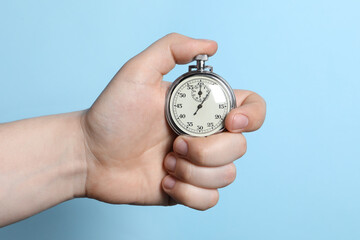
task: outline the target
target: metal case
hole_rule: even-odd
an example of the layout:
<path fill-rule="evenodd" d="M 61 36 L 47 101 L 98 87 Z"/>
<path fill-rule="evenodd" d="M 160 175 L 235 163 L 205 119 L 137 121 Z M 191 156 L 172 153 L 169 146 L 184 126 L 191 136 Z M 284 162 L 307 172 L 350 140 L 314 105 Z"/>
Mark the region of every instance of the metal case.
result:
<path fill-rule="evenodd" d="M 199 55 L 194 59 L 198 61 L 196 66 L 189 66 L 189 72 L 186 73 L 177 78 L 171 85 L 168 90 L 166 97 L 165 112 L 166 118 L 169 125 L 173 130 L 173 131 L 179 135 L 183 135 L 184 134 L 189 135 L 181 130 L 174 121 L 171 116 L 170 105 L 170 99 L 176 86 L 184 80 L 189 77 L 197 75 L 204 77 L 205 76 L 210 78 L 219 83 L 219 84 L 225 91 L 228 95 L 230 100 L 230 110 L 236 107 L 236 98 L 234 93 L 231 87 L 224 78 L 212 72 L 212 66 L 205 66 L 203 62 L 207 60 L 207 55 L 204 61 L 204 55 Z M 225 127 L 223 126 L 218 132 L 224 131 Z M 194 67 L 198 70 L 193 71 Z"/>

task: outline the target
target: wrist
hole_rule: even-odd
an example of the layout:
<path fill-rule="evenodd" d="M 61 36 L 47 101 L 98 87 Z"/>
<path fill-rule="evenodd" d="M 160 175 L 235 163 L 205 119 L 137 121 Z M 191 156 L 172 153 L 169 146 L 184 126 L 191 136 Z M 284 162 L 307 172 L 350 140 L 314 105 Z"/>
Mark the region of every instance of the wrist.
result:
<path fill-rule="evenodd" d="M 70 154 L 69 158 L 71 162 L 71 170 L 70 174 L 72 182 L 72 195 L 74 198 L 79 197 L 86 197 L 86 189 L 87 167 L 87 150 L 85 136 L 83 131 L 82 122 L 82 118 L 86 111 L 79 111 L 75 112 L 69 113 L 71 116 L 67 124 L 66 130 L 69 135 L 68 153 Z"/>

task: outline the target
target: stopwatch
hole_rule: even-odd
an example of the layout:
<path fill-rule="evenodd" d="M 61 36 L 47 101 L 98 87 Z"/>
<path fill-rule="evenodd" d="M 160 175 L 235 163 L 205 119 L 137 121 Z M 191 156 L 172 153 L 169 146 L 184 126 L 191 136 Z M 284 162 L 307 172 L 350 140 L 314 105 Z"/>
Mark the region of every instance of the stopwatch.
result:
<path fill-rule="evenodd" d="M 227 115 L 231 110 L 236 107 L 236 99 L 232 89 L 225 79 L 213 72 L 213 67 L 204 64 L 208 59 L 208 55 L 198 55 L 193 59 L 196 60 L 196 65 L 190 65 L 188 72 L 180 76 L 173 82 L 169 88 L 166 96 L 165 113 L 167 121 L 172 130 L 179 135 L 187 135 L 199 137 L 204 137 L 225 130 L 224 122 Z"/>

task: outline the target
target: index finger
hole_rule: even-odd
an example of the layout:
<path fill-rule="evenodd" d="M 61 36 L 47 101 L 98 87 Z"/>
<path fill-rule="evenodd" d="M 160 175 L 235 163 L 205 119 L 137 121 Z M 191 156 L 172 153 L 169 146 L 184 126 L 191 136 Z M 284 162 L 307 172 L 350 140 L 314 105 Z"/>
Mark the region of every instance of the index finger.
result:
<path fill-rule="evenodd" d="M 184 135 L 178 136 L 175 140 L 173 144 L 173 149 L 176 154 L 198 166 L 215 167 L 222 166 L 230 163 L 241 157 L 245 154 L 246 150 L 246 141 L 245 137 L 241 134 L 236 134 L 228 132 L 223 132 L 215 134 L 206 137 L 193 137 Z"/>
<path fill-rule="evenodd" d="M 205 54 L 211 56 L 215 54 L 217 50 L 217 44 L 215 41 L 202 39 L 196 39 L 175 33 L 171 33 L 155 42 L 142 52 L 130 60 L 126 65 L 132 69 L 132 65 L 138 72 L 154 73 L 154 77 L 149 77 L 146 79 L 150 81 L 153 79 L 156 81 L 169 72 L 174 68 L 176 64 L 184 64 L 192 61 L 196 55 Z"/>

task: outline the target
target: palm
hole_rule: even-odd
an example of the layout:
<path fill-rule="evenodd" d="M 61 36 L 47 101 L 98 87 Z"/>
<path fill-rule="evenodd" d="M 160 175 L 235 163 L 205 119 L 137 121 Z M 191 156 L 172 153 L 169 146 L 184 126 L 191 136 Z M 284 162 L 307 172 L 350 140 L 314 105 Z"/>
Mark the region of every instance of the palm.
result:
<path fill-rule="evenodd" d="M 89 149 L 94 158 L 89 165 L 88 179 L 97 179 L 93 182 L 88 180 L 87 187 L 87 193 L 89 197 L 112 203 L 157 204 L 164 204 L 168 203 L 168 197 L 161 189 L 161 180 L 166 175 L 163 166 L 163 160 L 166 154 L 171 150 L 171 146 L 175 136 L 167 126 L 164 114 L 165 93 L 169 84 L 158 80 L 156 85 L 149 78 L 158 78 L 163 76 L 151 71 L 141 71 L 149 74 L 138 76 L 132 74 L 130 79 L 125 77 L 130 68 L 126 66 L 117 74 L 109 85 L 85 115 L 85 128 L 87 133 Z"/>
<path fill-rule="evenodd" d="M 156 42 L 125 64 L 99 97 L 91 108 L 83 115 L 82 122 L 85 137 L 87 161 L 86 196 L 110 203 L 169 205 L 171 199 L 177 199 L 164 189 L 164 179 L 168 175 L 163 166 L 164 158 L 171 150 L 175 135 L 168 127 L 164 113 L 165 95 L 170 83 L 162 81 L 164 75 L 168 73 L 177 64 L 189 63 L 197 54 L 204 54 L 213 55 L 216 51 L 217 47 L 216 43 L 212 41 L 192 39 L 178 34 L 170 34 Z"/>

